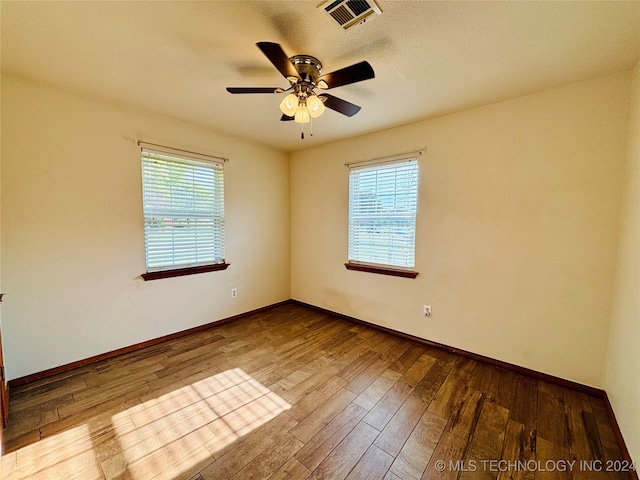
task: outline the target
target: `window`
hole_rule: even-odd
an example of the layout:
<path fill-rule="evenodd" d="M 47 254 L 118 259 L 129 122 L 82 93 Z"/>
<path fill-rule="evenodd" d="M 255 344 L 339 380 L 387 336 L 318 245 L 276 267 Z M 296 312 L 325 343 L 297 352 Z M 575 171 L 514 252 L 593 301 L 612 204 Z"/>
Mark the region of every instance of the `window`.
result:
<path fill-rule="evenodd" d="M 224 191 L 223 164 L 142 148 L 142 161 L 143 202 L 146 269 L 145 280 L 223 269 L 227 267 L 224 258 Z"/>
<path fill-rule="evenodd" d="M 361 270 L 415 278 L 414 268 L 418 170 L 417 158 L 405 158 L 400 160 L 368 165 L 351 165 L 349 177 L 349 205 L 348 260 L 346 267 L 353 270 Z"/>

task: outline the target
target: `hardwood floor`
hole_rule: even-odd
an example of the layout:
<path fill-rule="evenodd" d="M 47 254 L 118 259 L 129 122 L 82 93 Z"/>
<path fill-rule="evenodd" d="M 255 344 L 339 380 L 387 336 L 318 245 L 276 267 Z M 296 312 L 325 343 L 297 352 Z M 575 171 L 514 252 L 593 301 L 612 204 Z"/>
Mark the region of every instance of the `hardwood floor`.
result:
<path fill-rule="evenodd" d="M 298 305 L 286 305 L 234 322 L 15 388 L 11 393 L 10 418 L 3 440 L 2 474 L 4 479 L 178 479 L 207 480 L 267 478 L 276 479 L 540 479 L 629 479 L 628 473 L 596 471 L 622 458 L 602 400 L 341 320 Z"/>

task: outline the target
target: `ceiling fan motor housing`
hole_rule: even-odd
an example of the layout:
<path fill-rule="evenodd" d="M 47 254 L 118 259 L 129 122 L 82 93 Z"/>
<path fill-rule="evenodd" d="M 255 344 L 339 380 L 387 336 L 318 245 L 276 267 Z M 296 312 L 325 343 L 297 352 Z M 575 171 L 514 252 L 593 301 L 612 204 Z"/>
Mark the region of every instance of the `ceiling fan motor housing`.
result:
<path fill-rule="evenodd" d="M 289 58 L 289 59 L 299 74 L 303 82 L 310 83 L 314 88 L 317 84 L 317 81 L 322 71 L 322 63 L 316 58 L 309 55 L 296 55 Z M 294 83 L 298 80 L 289 78 L 290 82 Z"/>

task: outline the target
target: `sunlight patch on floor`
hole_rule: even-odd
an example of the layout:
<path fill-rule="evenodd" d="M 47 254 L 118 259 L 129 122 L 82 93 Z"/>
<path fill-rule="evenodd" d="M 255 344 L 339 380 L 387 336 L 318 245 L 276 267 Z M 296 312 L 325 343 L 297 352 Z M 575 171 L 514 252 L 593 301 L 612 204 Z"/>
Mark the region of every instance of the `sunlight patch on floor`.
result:
<path fill-rule="evenodd" d="M 65 419 L 69 428 L 18 449 L 3 464 L 3 478 L 14 480 L 23 479 L 111 479 L 121 475 L 135 480 L 152 479 L 171 479 L 194 474 L 224 454 L 226 448 L 289 409 L 291 405 L 237 367 L 155 397 L 146 399 L 139 403 L 117 413 L 97 415 L 77 427 L 72 416 Z"/>
<path fill-rule="evenodd" d="M 194 469 L 195 473 L 220 456 L 225 448 L 289 409 L 291 405 L 240 369 L 231 369 L 144 402 L 142 408 L 137 407 L 130 416 L 134 426 L 123 424 L 115 429 L 116 437 L 121 451 L 100 463 L 107 479 L 113 478 L 126 472 L 134 479 L 161 478 L 172 478 Z"/>
<path fill-rule="evenodd" d="M 61 432 L 19 449 L 16 453 L 16 468 L 2 476 L 7 479 L 27 478 L 37 480 L 44 480 L 68 478 L 97 479 L 103 478 L 100 466 L 92 449 L 91 431 L 88 423 Z"/>

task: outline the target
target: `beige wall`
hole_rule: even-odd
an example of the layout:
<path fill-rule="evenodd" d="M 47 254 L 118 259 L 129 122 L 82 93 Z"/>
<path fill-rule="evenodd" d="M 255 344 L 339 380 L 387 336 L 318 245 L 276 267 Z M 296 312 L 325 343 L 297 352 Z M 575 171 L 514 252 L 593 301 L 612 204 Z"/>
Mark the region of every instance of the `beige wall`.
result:
<path fill-rule="evenodd" d="M 630 74 L 615 74 L 495 104 L 293 153 L 291 158 L 292 298 L 414 335 L 593 386 L 604 387 L 606 347 L 611 308 L 622 173 L 624 167 Z M 420 159 L 420 185 L 417 227 L 416 263 L 419 276 L 413 280 L 346 270 L 348 173 L 343 164 L 424 147 L 428 150 Z M 422 318 L 422 304 L 431 304 L 434 313 L 431 319 Z"/>
<path fill-rule="evenodd" d="M 606 382 L 606 389 L 632 457 L 636 462 L 640 462 L 640 270 L 640 62 L 634 71 L 629 122 L 629 138 L 621 220 L 614 306 L 611 323 Z"/>
<path fill-rule="evenodd" d="M 288 299 L 290 295 L 289 258 L 289 163 L 288 154 L 173 120 L 27 83 L 7 76 L 2 81 L 2 276 L 6 299 L 2 308 L 8 378 L 15 378 Z M 231 266 L 225 271 L 145 282 L 138 277 L 145 270 L 141 201 L 140 153 L 133 140 L 137 136 L 232 158 L 225 166 L 226 236 L 226 257 Z M 230 299 L 230 288 L 238 287 L 238 298 Z"/>

